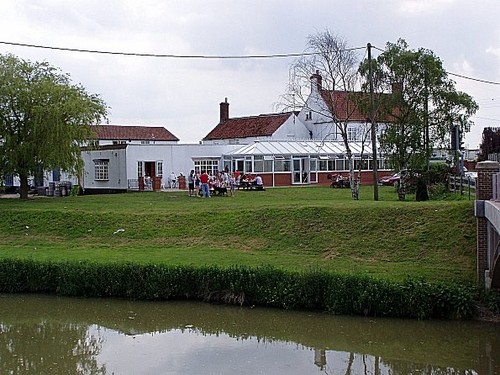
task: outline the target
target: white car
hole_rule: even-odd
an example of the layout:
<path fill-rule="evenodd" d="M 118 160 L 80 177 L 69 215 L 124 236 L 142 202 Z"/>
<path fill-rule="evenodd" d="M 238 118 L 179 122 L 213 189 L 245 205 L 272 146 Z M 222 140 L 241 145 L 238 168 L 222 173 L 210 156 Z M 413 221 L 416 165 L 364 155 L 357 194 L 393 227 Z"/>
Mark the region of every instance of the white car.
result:
<path fill-rule="evenodd" d="M 477 176 L 477 172 L 471 171 L 466 171 L 468 172 L 464 172 L 464 177 L 468 179 L 475 180 L 473 179 L 477 179 L 478 175 Z"/>

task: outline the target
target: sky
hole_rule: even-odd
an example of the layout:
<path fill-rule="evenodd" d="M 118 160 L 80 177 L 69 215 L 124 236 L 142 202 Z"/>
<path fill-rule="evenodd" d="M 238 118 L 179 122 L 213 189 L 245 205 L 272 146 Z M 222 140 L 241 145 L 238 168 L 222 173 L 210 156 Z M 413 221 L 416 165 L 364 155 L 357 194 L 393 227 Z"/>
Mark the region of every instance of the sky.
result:
<path fill-rule="evenodd" d="M 456 83 L 456 88 L 471 95 L 481 107 L 472 119 L 475 125 L 464 141 L 468 148 L 478 148 L 483 128 L 500 126 L 500 0 L 465 1 L 461 0 L 248 0 L 231 1 L 213 0 L 0 0 L 0 42 L 115 52 L 173 55 L 239 56 L 301 53 L 306 49 L 307 36 L 328 30 L 342 37 L 353 47 L 363 47 L 369 43 L 383 50 L 387 42 L 405 39 L 411 49 L 428 48 L 440 58 L 446 71 L 475 79 L 467 79 L 450 76 Z M 250 116 L 276 112 L 280 98 L 286 91 L 289 70 L 294 58 L 244 59 L 196 59 L 129 56 L 75 52 L 17 46 L 0 43 L 0 54 L 11 53 L 25 60 L 45 61 L 71 75 L 73 83 L 83 85 L 89 93 L 100 95 L 109 108 L 108 123 L 118 125 L 164 126 L 184 143 L 198 143 L 219 122 L 219 103 L 228 100 L 230 117 Z M 476 80 L 490 81 L 497 84 L 482 83 Z M 380 52 L 373 50 L 374 58 Z"/>

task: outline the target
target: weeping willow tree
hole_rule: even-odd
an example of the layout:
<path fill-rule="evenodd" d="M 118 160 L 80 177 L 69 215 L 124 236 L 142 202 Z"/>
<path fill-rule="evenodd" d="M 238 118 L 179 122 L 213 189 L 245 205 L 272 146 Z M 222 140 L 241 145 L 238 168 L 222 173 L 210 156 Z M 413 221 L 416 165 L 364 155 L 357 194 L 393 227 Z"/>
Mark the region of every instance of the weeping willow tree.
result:
<path fill-rule="evenodd" d="M 106 106 L 98 95 L 88 94 L 82 86 L 72 84 L 69 76 L 46 62 L 30 62 L 9 54 L 0 56 L 0 171 L 2 175 L 10 174 L 20 177 L 20 197 L 25 200 L 28 196 L 28 177 L 39 176 L 42 171 L 57 168 L 67 172 L 79 175 L 83 168 L 80 146 L 95 136 L 89 126 L 98 123 L 106 116 Z"/>

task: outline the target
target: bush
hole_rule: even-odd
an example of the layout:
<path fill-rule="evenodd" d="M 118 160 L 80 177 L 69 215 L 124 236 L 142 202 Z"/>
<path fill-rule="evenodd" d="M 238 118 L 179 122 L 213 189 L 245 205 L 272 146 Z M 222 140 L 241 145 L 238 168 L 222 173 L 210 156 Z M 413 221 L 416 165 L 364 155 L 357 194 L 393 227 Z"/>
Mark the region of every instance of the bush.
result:
<path fill-rule="evenodd" d="M 427 177 L 429 185 L 437 184 L 441 183 L 446 184 L 449 175 L 452 171 L 451 167 L 445 163 L 434 163 L 429 165 L 429 169 L 427 173 Z"/>
<path fill-rule="evenodd" d="M 435 183 L 431 185 L 428 187 L 429 197 L 432 200 L 441 200 L 446 198 L 449 194 L 447 184 L 445 183 L 439 182 L 441 183 Z"/>
<path fill-rule="evenodd" d="M 490 290 L 485 294 L 484 299 L 485 302 L 487 306 L 492 312 L 496 314 L 500 314 L 500 290 Z"/>
<path fill-rule="evenodd" d="M 419 318 L 470 319 L 475 313 L 475 290 L 458 285 L 431 284 L 422 280 L 409 279 L 401 283 L 373 279 L 363 275 L 339 275 L 321 271 L 299 272 L 286 271 L 267 266 L 253 268 L 247 267 L 232 267 L 228 268 L 208 267 L 141 265 L 128 263 L 120 264 L 102 264 L 86 262 L 70 263 L 35 262 L 30 260 L 0 260 L 0 292 L 16 293 L 23 292 L 34 292 L 51 293 L 69 296 L 98 297 L 117 297 L 146 300 L 191 299 L 226 303 L 269 306 L 290 309 L 325 311 L 335 314 Z"/>

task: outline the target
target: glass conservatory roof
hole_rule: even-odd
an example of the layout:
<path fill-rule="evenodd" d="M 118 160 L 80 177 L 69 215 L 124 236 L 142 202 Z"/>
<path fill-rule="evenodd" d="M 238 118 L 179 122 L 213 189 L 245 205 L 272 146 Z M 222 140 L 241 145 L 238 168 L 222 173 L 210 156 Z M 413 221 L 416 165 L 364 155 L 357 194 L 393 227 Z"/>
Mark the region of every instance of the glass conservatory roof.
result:
<path fill-rule="evenodd" d="M 314 141 L 309 140 L 305 141 L 256 141 L 251 144 L 245 145 L 238 149 L 226 153 L 225 156 L 248 156 L 255 155 L 312 155 L 325 156 L 334 155 L 339 156 L 345 154 L 345 148 L 343 142 L 339 141 Z M 362 153 L 367 156 L 371 154 L 371 142 L 364 142 L 364 150 L 362 142 L 350 142 L 349 145 L 353 154 L 358 156 Z"/>

